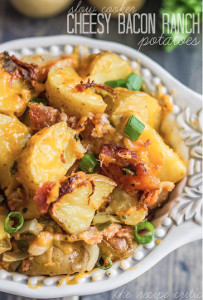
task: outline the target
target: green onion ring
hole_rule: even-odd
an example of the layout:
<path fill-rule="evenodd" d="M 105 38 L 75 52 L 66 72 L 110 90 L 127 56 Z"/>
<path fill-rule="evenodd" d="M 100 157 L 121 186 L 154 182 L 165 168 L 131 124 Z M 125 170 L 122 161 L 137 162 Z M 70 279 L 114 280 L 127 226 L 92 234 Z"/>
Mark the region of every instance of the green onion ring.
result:
<path fill-rule="evenodd" d="M 151 223 L 147 221 L 145 221 L 138 223 L 135 227 L 135 236 L 139 244 L 145 244 L 149 243 L 153 240 L 154 234 L 154 227 Z M 144 236 L 140 236 L 139 234 L 139 230 L 143 230 L 141 229 L 146 229 L 150 231 L 151 233 L 150 235 Z"/>
<path fill-rule="evenodd" d="M 23 226 L 24 220 L 24 219 L 21 213 L 19 212 L 14 211 L 9 213 L 5 220 L 4 227 L 4 231 L 11 234 L 11 233 L 15 233 L 16 232 Z M 9 225 L 9 221 L 11 217 L 11 219 L 17 218 L 18 222 L 18 226 L 17 227 L 13 227 Z"/>
<path fill-rule="evenodd" d="M 109 256 L 108 256 L 104 254 L 102 254 L 99 258 L 96 264 L 100 269 L 107 270 L 111 268 L 112 266 L 112 261 Z M 99 262 L 102 257 L 103 257 L 107 258 L 109 262 L 109 266 L 107 267 L 102 266 Z"/>

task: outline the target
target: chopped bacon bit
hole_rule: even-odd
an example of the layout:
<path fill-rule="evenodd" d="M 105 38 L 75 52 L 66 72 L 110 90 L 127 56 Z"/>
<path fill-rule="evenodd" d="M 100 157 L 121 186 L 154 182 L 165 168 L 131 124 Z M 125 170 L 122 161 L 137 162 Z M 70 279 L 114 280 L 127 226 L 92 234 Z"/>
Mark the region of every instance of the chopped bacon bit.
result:
<path fill-rule="evenodd" d="M 81 172 L 79 172 L 75 174 L 71 176 L 70 176 L 61 182 L 61 186 L 59 192 L 59 198 L 60 198 L 64 195 L 68 193 L 70 193 L 74 190 L 75 186 L 75 185 L 78 181 L 79 179 L 83 179 L 85 175 L 85 173 Z"/>
<path fill-rule="evenodd" d="M 7 202 L 9 207 L 11 211 L 19 210 L 21 207 L 25 205 L 27 201 L 27 197 L 26 192 L 23 188 L 21 186 L 17 188 L 17 190 L 11 193 L 7 196 Z"/>
<path fill-rule="evenodd" d="M 65 154 L 64 150 L 63 150 L 60 157 L 63 164 L 64 163 L 65 164 L 66 163 Z"/>
<path fill-rule="evenodd" d="M 30 127 L 33 132 L 36 132 L 44 128 L 44 127 L 48 127 L 59 122 L 63 121 L 67 122 L 67 116 L 65 113 L 61 113 L 56 109 L 52 107 L 41 105 L 43 104 L 33 103 L 29 103 L 28 105 L 30 109 L 29 111 L 29 115 L 31 123 Z"/>
<path fill-rule="evenodd" d="M 21 78 L 26 81 L 28 81 L 31 83 L 34 81 L 39 81 L 39 80 L 36 74 L 37 74 L 38 66 L 33 64 L 30 64 L 23 62 L 13 55 L 11 56 L 6 52 L 0 54 L 0 59 L 2 59 L 2 64 L 5 70 L 6 71 L 10 74 L 12 75 L 11 83 L 14 78 Z"/>
<path fill-rule="evenodd" d="M 79 241 L 80 240 L 82 240 L 86 242 L 86 243 L 90 245 L 94 245 L 100 243 L 102 241 L 103 237 L 103 236 L 102 232 L 98 231 L 99 230 L 95 227 L 93 226 L 92 225 L 89 229 L 78 234 Z"/>
<path fill-rule="evenodd" d="M 88 78 L 87 83 L 85 83 L 82 81 L 80 81 L 80 84 L 77 84 L 76 87 L 75 87 L 78 92 L 82 92 L 86 89 L 90 87 L 93 87 L 94 85 L 94 81 L 90 82 L 90 78 Z"/>
<path fill-rule="evenodd" d="M 22 271 L 24 272 L 29 270 L 30 268 L 31 263 L 30 262 L 28 259 L 26 259 L 22 261 Z"/>
<path fill-rule="evenodd" d="M 49 206 L 51 204 L 47 203 L 47 199 L 52 189 L 55 185 L 55 183 L 53 182 L 47 182 L 42 185 L 38 187 L 34 196 L 33 199 L 35 201 L 39 208 L 41 213 L 44 214 L 48 212 Z"/>
<path fill-rule="evenodd" d="M 156 191 L 152 191 L 147 193 L 145 193 L 145 200 L 144 200 L 147 205 L 148 205 L 150 209 L 153 209 L 159 206 L 165 201 L 167 200 L 168 194 L 174 187 L 174 183 L 172 182 L 161 182 L 160 185 L 160 189 Z"/>
<path fill-rule="evenodd" d="M 94 194 L 95 190 L 95 185 L 93 180 L 90 180 L 92 187 L 92 191 L 88 198 L 88 206 L 90 203 L 90 199 L 93 194 Z"/>
<path fill-rule="evenodd" d="M 94 87 L 102 89 L 108 91 L 113 94 L 117 94 L 116 93 L 113 88 L 110 87 L 102 84 L 98 84 L 94 83 Z"/>
<path fill-rule="evenodd" d="M 76 129 L 78 120 L 77 119 L 75 116 L 67 116 L 67 123 L 68 127 L 71 127 L 72 129 Z"/>
<path fill-rule="evenodd" d="M 110 225 L 107 229 L 106 228 L 103 232 L 103 235 L 107 240 L 115 235 L 119 230 L 119 226 L 115 224 Z"/>
<path fill-rule="evenodd" d="M 136 190 L 146 190 L 150 191 L 159 189 L 160 180 L 152 176 L 151 171 L 148 166 L 144 161 L 139 158 L 135 152 L 124 148 L 119 147 L 115 147 L 112 145 L 104 145 L 100 152 L 99 158 L 101 162 L 101 167 L 104 174 L 112 179 L 117 183 L 119 187 L 127 191 Z M 129 172 L 126 171 L 129 170 Z"/>
<path fill-rule="evenodd" d="M 134 236 L 133 229 L 130 227 L 126 226 L 126 227 L 120 229 L 115 235 L 115 236 L 121 238 L 125 238 L 130 244 L 134 238 Z"/>
<path fill-rule="evenodd" d="M 145 149 L 146 148 L 150 145 L 152 144 L 150 140 L 151 139 L 147 139 L 147 140 L 144 145 Z"/>
<path fill-rule="evenodd" d="M 87 83 L 82 82 L 84 81 L 80 81 L 80 83 L 75 86 L 77 87 L 75 87 L 78 92 L 82 92 L 86 89 L 92 87 L 103 89 L 110 92 L 110 93 L 115 94 L 114 88 L 113 90 L 111 87 L 101 84 L 96 84 L 94 81 L 90 82 L 90 78 L 88 78 Z"/>

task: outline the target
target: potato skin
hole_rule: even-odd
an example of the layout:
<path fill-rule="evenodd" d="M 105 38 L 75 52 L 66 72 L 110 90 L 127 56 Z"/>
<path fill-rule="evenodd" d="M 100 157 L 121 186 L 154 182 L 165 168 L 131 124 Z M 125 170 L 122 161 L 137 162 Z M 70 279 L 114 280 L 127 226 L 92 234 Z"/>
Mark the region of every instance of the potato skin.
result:
<path fill-rule="evenodd" d="M 0 62 L 0 92 L 1 90 L 0 99 L 0 113 L 3 113 L 11 115 L 14 114 L 19 117 L 23 114 L 26 109 L 28 101 L 33 97 L 37 96 L 38 94 L 37 90 L 30 89 L 30 86 L 27 84 L 21 79 L 14 79 L 12 80 L 12 75 L 6 72 L 3 68 L 1 61 Z M 39 88 L 39 93 L 43 88 L 41 85 Z M 12 85 L 11 86 L 11 81 L 12 81 Z"/>
<path fill-rule="evenodd" d="M 147 149 L 150 160 L 154 165 L 159 164 L 161 165 L 160 171 L 158 173 L 158 177 L 159 177 L 161 181 L 166 181 L 173 182 L 175 183 L 179 181 L 185 176 L 186 172 L 186 167 L 185 163 L 181 160 L 177 153 L 173 151 L 173 149 L 168 146 L 164 141 L 160 135 L 152 128 L 150 126 L 146 125 L 140 137 L 141 141 L 146 141 L 148 138 L 151 142 L 151 144 L 149 145 Z"/>
<path fill-rule="evenodd" d="M 30 141 L 28 142 L 19 159 L 18 164 L 18 179 L 28 191 L 32 195 L 36 190 L 39 184 L 49 181 L 54 181 L 59 179 L 65 175 L 67 171 L 73 164 L 77 158 L 81 158 L 85 150 L 78 140 L 74 139 L 75 131 L 71 129 L 67 126 L 66 122 L 61 122 L 48 127 L 44 128 L 31 137 Z"/>
<path fill-rule="evenodd" d="M 123 59 L 118 55 L 114 53 L 105 52 L 101 52 L 101 53 L 89 55 L 82 63 L 78 72 L 82 78 L 87 77 L 91 79 L 89 80 L 93 80 L 97 83 L 102 83 L 102 84 L 106 81 L 110 80 L 114 80 L 122 78 L 126 78 L 132 71 L 132 69 L 129 62 Z"/>
<path fill-rule="evenodd" d="M 73 253 L 65 255 L 59 248 L 54 247 L 52 257 L 52 261 L 55 263 L 46 265 L 48 262 L 48 257 L 46 252 L 39 256 L 35 256 L 30 262 L 30 267 L 28 271 L 23 272 L 22 267 L 22 263 L 18 269 L 18 272 L 28 275 L 34 276 L 41 275 L 46 275 L 50 276 L 66 274 L 67 275 L 73 274 L 76 272 L 82 272 L 86 271 L 87 266 L 89 259 L 89 254 L 81 242 L 74 242 L 73 245 Z"/>
<path fill-rule="evenodd" d="M 30 136 L 28 128 L 15 117 L 11 117 L 0 113 L 0 154 L 1 152 L 0 159 L 0 186 L 3 188 L 9 187 L 8 186 L 11 181 L 12 177 L 12 167 L 14 163 L 18 158 L 24 146 L 28 140 Z"/>
<path fill-rule="evenodd" d="M 99 244 L 98 245 L 100 249 L 100 254 L 104 254 L 110 257 L 112 261 L 115 261 L 125 259 L 132 255 L 132 254 L 135 250 L 137 247 L 137 243 L 135 242 L 133 242 L 131 246 L 128 245 L 126 239 L 122 238 L 113 237 L 108 240 L 103 239 L 101 243 Z"/>
<path fill-rule="evenodd" d="M 68 67 L 61 68 L 57 67 L 53 67 L 49 73 L 46 84 L 47 95 L 50 105 L 59 109 L 62 109 L 69 115 L 80 117 L 84 116 L 91 112 L 95 114 L 105 112 L 106 106 L 101 96 L 95 93 L 89 88 L 79 92 L 76 88 L 77 84 L 79 84 L 82 79 L 72 68 Z"/>
<path fill-rule="evenodd" d="M 77 234 L 89 228 L 94 216 L 96 208 L 97 210 L 112 191 L 116 185 L 114 181 L 102 175 L 96 174 L 91 174 L 87 175 L 81 172 L 75 174 L 84 174 L 85 177 L 78 181 L 77 185 L 73 191 L 64 195 L 53 204 L 50 210 L 50 213 L 53 219 L 67 232 L 71 234 Z"/>
<path fill-rule="evenodd" d="M 161 118 L 161 107 L 158 102 L 158 100 L 143 92 L 137 91 L 128 90 L 124 88 L 116 88 L 116 100 L 114 100 L 114 104 L 112 108 L 112 114 L 111 119 L 113 123 L 117 126 L 122 119 L 123 122 L 123 118 L 130 113 L 131 114 L 139 114 L 143 120 L 143 121 L 147 123 L 152 127 L 158 130 L 160 124 Z"/>

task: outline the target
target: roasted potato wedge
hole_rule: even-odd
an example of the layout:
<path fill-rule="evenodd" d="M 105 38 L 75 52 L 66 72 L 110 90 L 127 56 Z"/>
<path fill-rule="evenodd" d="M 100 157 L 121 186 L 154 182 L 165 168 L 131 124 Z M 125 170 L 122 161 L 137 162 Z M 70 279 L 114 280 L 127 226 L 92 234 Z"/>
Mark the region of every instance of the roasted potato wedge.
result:
<path fill-rule="evenodd" d="M 150 161 L 151 162 L 155 165 L 157 165 L 157 164 L 161 166 L 160 170 L 158 172 L 158 177 L 159 177 L 161 181 L 167 181 L 176 183 L 177 182 L 181 180 L 186 174 L 186 165 L 180 158 L 177 153 L 176 153 L 166 144 L 165 143 L 161 136 L 152 128 L 150 126 L 146 125 L 144 130 L 139 138 L 143 141 L 147 141 L 145 140 L 149 139 L 151 143 L 148 147 L 147 149 Z"/>
<path fill-rule="evenodd" d="M 108 256 L 114 261 L 125 259 L 132 255 L 138 245 L 134 240 L 130 246 L 127 242 L 126 239 L 114 237 L 109 239 L 108 240 L 104 239 L 102 241 L 99 245 L 101 255 L 102 254 L 104 254 Z"/>
<path fill-rule="evenodd" d="M 83 231 L 88 229 L 95 214 L 95 210 L 99 208 L 102 203 L 108 196 L 112 191 L 116 185 L 112 180 L 104 176 L 96 174 L 87 175 L 80 181 L 78 183 L 72 192 L 66 194 L 53 204 L 51 210 L 51 215 L 54 220 L 66 231 L 71 234 L 76 234 Z"/>
<path fill-rule="evenodd" d="M 33 97 L 37 96 L 40 91 L 41 91 L 43 86 L 39 85 L 35 91 L 35 89 L 31 87 L 31 85 L 27 83 L 20 78 L 12 78 L 12 74 L 8 73 L 3 66 L 4 62 L 3 63 L 3 58 L 0 57 L 0 92 L 1 90 L 0 99 L 0 113 L 3 113 L 11 115 L 14 114 L 17 116 L 21 116 L 24 112 L 26 109 L 28 101 Z M 37 91 L 38 87 L 40 89 Z"/>
<path fill-rule="evenodd" d="M 17 271 L 24 274 L 33 276 L 42 275 L 46 275 L 51 276 L 64 274 L 68 275 L 73 274 L 77 272 L 82 272 L 86 271 L 87 267 L 90 258 L 88 252 L 84 246 L 81 242 L 72 243 L 72 253 L 66 254 L 60 249 L 55 246 L 53 250 L 51 262 L 50 262 L 48 257 L 47 252 L 39 256 L 35 256 L 30 262 L 30 267 L 27 271 L 23 272 L 22 263 Z"/>
<path fill-rule="evenodd" d="M 161 181 L 167 181 L 175 183 L 181 180 L 186 174 L 186 164 L 180 158 L 177 153 L 172 150 L 164 141 L 157 131 L 150 126 L 145 123 L 145 127 L 142 133 L 139 138 L 136 142 L 129 141 L 129 143 L 127 138 L 125 144 L 126 148 L 131 149 L 129 150 L 134 150 L 134 146 L 139 145 L 140 141 L 144 143 L 149 139 L 150 143 L 146 149 L 146 153 L 148 154 L 149 161 L 153 167 L 157 177 L 159 177 Z M 138 118 L 143 124 L 144 122 L 138 114 L 136 114 L 137 120 Z M 158 168 L 155 166 L 159 166 Z"/>
<path fill-rule="evenodd" d="M 105 52 L 100 52 L 102 53 L 89 55 L 82 63 L 78 72 L 82 78 L 90 78 L 90 80 L 94 80 L 96 83 L 100 83 L 102 84 L 106 81 L 110 80 L 114 80 L 122 78 L 126 78 L 132 71 L 132 69 L 129 62 L 125 60 L 118 55 L 113 53 Z"/>
<path fill-rule="evenodd" d="M 123 119 L 126 115 L 133 114 L 140 114 L 141 118 L 152 127 L 158 130 L 160 124 L 161 118 L 161 107 L 156 99 L 145 93 L 138 91 L 133 91 L 122 88 L 116 88 L 116 98 L 110 104 L 110 113 L 112 113 L 111 118 L 112 122 L 117 126 Z"/>
<path fill-rule="evenodd" d="M 121 190 L 117 188 L 115 188 L 111 195 L 111 199 L 110 203 L 105 212 L 106 213 L 112 215 L 118 215 L 120 219 L 124 224 L 129 225 L 133 225 L 133 226 L 140 222 L 144 220 L 147 215 L 148 211 L 147 207 L 138 201 L 138 197 L 136 194 L 132 196 L 127 193 L 123 190 Z M 133 208 L 131 211 L 128 209 Z"/>
<path fill-rule="evenodd" d="M 106 105 L 102 99 L 101 95 L 96 94 L 89 88 L 82 91 L 77 90 L 76 86 L 79 84 L 82 79 L 72 68 L 68 67 L 61 68 L 55 67 L 51 69 L 48 75 L 48 78 L 46 83 L 47 95 L 49 102 L 49 104 L 57 108 L 62 109 L 69 115 L 74 115 L 80 117 L 86 115 L 91 112 L 95 114 L 104 112 L 106 108 Z"/>
<path fill-rule="evenodd" d="M 31 137 L 30 141 L 28 142 L 19 159 L 18 164 L 18 179 L 23 185 L 26 188 L 32 193 L 34 193 L 39 184 L 49 181 L 54 181 L 59 179 L 66 174 L 67 170 L 73 165 L 76 160 L 82 157 L 85 151 L 79 140 L 74 137 L 76 133 L 73 129 L 69 128 L 65 122 L 61 122 L 48 127 L 43 129 Z"/>
<path fill-rule="evenodd" d="M 34 64 L 39 66 L 38 74 L 42 81 L 46 78 L 48 73 L 51 69 L 52 68 L 56 66 L 61 68 L 67 66 L 76 69 L 78 68 L 80 61 L 80 57 L 78 51 L 74 51 L 71 55 L 62 57 L 53 55 L 42 54 L 25 56 L 21 59 L 22 61 L 30 64 Z"/>
<path fill-rule="evenodd" d="M 7 187 L 11 181 L 13 175 L 15 171 L 13 166 L 15 162 L 18 158 L 23 148 L 30 137 L 29 130 L 28 128 L 15 117 L 8 116 L 0 113 L 0 154 L 1 152 L 0 161 L 0 185 L 3 189 Z"/>

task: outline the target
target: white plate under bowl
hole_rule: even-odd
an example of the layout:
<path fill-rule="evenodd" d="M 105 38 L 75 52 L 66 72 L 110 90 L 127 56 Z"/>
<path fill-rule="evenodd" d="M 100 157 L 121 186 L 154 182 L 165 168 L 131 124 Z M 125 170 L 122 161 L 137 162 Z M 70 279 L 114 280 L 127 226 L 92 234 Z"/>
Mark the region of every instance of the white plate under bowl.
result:
<path fill-rule="evenodd" d="M 89 53 L 96 53 L 102 50 L 108 50 L 116 53 L 120 55 L 125 59 L 129 59 L 134 68 L 139 60 L 141 67 L 142 77 L 151 91 L 155 92 L 157 89 L 157 85 L 161 83 L 163 93 L 171 93 L 176 90 L 172 97 L 174 108 L 171 121 L 174 123 L 174 131 L 179 135 L 182 146 L 184 146 L 184 154 L 189 161 L 188 168 L 188 175 L 178 184 L 170 196 L 170 200 L 162 209 L 157 212 L 154 222 L 156 228 L 154 241 L 144 246 L 140 245 L 132 256 L 126 260 L 114 263 L 112 268 L 107 271 L 101 270 L 97 270 L 92 273 L 86 278 L 81 279 L 76 285 L 68 285 L 64 284 L 59 287 L 57 285 L 59 281 L 63 276 L 47 277 L 43 276 L 33 277 L 29 277 L 16 273 L 10 273 L 4 270 L 0 270 L 0 290 L 17 295 L 35 298 L 50 298 L 77 295 L 86 295 L 104 292 L 121 286 L 136 278 L 151 268 L 164 257 L 175 249 L 187 243 L 201 238 L 202 204 L 202 193 L 201 188 L 202 182 L 201 171 L 202 155 L 201 138 L 202 114 L 201 110 L 202 104 L 202 100 L 200 95 L 187 88 L 151 59 L 131 48 L 120 44 L 81 37 L 73 36 L 54 36 L 50 37 L 32 38 L 11 41 L 0 45 L 0 52 L 7 51 L 11 54 L 21 57 L 25 55 L 34 54 L 46 53 L 66 55 L 71 53 L 75 45 L 86 45 Z M 35 286 L 39 279 L 43 285 L 37 289 L 32 289 L 27 285 L 28 281 Z M 174 145 L 177 150 L 181 151 L 177 145 Z M 83 47 L 80 48 L 82 53 Z"/>

